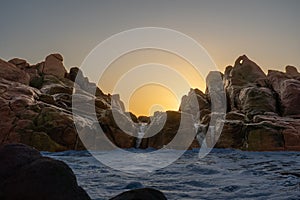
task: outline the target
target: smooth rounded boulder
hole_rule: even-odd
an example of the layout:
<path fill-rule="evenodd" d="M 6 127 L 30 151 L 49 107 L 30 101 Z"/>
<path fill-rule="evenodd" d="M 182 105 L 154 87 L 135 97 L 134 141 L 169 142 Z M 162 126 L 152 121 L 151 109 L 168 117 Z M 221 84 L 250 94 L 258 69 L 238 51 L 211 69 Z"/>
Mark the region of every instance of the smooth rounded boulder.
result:
<path fill-rule="evenodd" d="M 59 54 L 52 54 L 48 56 L 47 56 L 45 60 L 43 71 L 44 74 L 47 74 L 57 76 L 59 78 L 64 78 L 67 72 L 62 62 L 63 62 L 63 57 Z"/>
<path fill-rule="evenodd" d="M 77 183 L 76 178 L 72 170 L 64 162 L 52 159 L 53 158 L 43 157 L 37 150 L 22 144 L 10 144 L 0 147 L 0 161 L 1 165 L 0 170 L 0 199 L 11 200 L 21 199 L 24 200 L 54 200 L 52 199 L 61 200 L 71 199 L 78 200 L 90 200 L 90 198 L 87 194 Z"/>
<path fill-rule="evenodd" d="M 167 200 L 167 199 L 163 193 L 157 190 L 150 188 L 140 188 L 142 189 L 137 189 L 124 192 L 114 197 L 109 200 Z"/>

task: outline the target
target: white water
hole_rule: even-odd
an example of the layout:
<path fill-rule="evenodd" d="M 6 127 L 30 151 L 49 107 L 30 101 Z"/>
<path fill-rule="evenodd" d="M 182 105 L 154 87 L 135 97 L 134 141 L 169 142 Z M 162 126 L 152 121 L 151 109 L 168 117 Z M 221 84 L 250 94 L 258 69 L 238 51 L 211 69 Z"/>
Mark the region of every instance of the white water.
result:
<path fill-rule="evenodd" d="M 207 146 L 206 137 L 204 132 L 199 130 L 201 126 L 202 125 L 198 122 L 196 123 L 194 123 L 195 130 L 197 135 L 196 136 L 197 141 L 198 139 L 199 144 L 202 148 L 206 149 L 208 148 Z"/>
<path fill-rule="evenodd" d="M 139 148 L 141 144 L 141 142 L 145 134 L 146 130 L 148 126 L 147 125 L 149 124 L 145 123 L 139 123 L 138 138 L 137 136 L 136 144 L 136 148 Z"/>

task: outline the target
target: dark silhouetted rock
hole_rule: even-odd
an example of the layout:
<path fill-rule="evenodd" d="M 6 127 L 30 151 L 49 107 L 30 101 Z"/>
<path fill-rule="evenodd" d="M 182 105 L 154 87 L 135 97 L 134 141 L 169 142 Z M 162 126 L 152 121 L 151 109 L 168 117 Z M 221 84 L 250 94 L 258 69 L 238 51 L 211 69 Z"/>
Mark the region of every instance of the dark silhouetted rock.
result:
<path fill-rule="evenodd" d="M 147 116 L 140 116 L 137 118 L 138 122 L 145 123 L 149 124 L 151 122 L 151 118 Z"/>
<path fill-rule="evenodd" d="M 281 151 L 285 149 L 284 144 L 284 138 L 281 131 L 282 131 L 283 127 L 279 126 L 270 122 L 264 121 L 263 122 L 251 124 L 247 124 L 245 132 L 246 132 L 247 142 L 245 149 L 245 150 L 258 151 Z"/>
<path fill-rule="evenodd" d="M 1 178 L 0 185 L 0 198 L 8 200 L 22 199 L 23 200 L 38 200 L 42 199 L 47 200 L 53 199 L 62 200 L 69 199 L 86 200 L 90 199 L 86 192 L 77 184 L 76 177 L 72 171 L 64 162 L 41 156 L 38 151 L 22 144 L 11 144 L 0 147 L 0 160 L 1 164 L 0 171 Z"/>
<path fill-rule="evenodd" d="M 114 197 L 109 200 L 167 200 L 167 199 L 162 192 L 159 191 L 151 188 L 140 188 L 142 189 L 137 189 L 124 192 Z"/>
<path fill-rule="evenodd" d="M 108 135 L 110 135 L 110 140 L 117 146 L 121 148 L 131 148 L 135 146 L 135 144 L 137 133 L 137 129 L 136 124 L 132 122 L 130 113 L 124 113 L 119 110 L 113 109 L 111 110 L 106 110 L 106 111 L 103 117 L 99 118 L 100 123 L 101 121 L 101 126 L 104 132 Z"/>
<path fill-rule="evenodd" d="M 275 125 L 279 126 L 280 131 L 283 135 L 284 139 L 285 150 L 295 151 L 299 151 L 300 149 L 300 131 L 299 133 L 300 127 L 300 119 L 289 118 L 285 117 L 281 117 L 272 115 L 268 116 L 264 115 L 257 115 L 253 120 L 255 123 L 266 122 L 266 121 Z"/>
<path fill-rule="evenodd" d="M 190 89 L 188 95 L 184 95 L 181 100 L 181 102 L 179 110 L 180 111 L 192 114 L 193 116 L 197 117 L 198 114 L 199 116 L 199 110 L 207 109 L 211 108 L 210 107 L 207 97 L 203 92 L 198 89 Z"/>
<path fill-rule="evenodd" d="M 245 140 L 245 133 L 243 130 L 244 124 L 242 121 L 236 120 L 226 120 L 224 123 L 224 125 L 220 136 L 215 146 L 217 148 L 232 148 L 239 149 L 243 148 Z"/>
<path fill-rule="evenodd" d="M 72 81 L 79 85 L 81 89 L 93 95 L 98 96 L 103 96 L 104 94 L 97 86 L 96 84 L 89 81 L 87 77 L 84 77 L 83 72 L 77 67 L 72 67 L 70 70 L 69 74 L 67 74 L 67 78 L 68 78 Z"/>
<path fill-rule="evenodd" d="M 145 134 L 146 138 L 142 139 L 142 148 L 144 144 L 146 147 L 157 148 L 161 148 L 165 146 L 167 148 L 174 149 L 195 148 L 199 147 L 198 142 L 195 137 L 196 135 L 196 131 L 194 127 L 194 122 L 192 114 L 178 112 L 174 111 L 168 111 L 165 113 L 161 113 L 153 117 L 148 129 Z M 154 135 L 150 137 L 150 135 Z"/>

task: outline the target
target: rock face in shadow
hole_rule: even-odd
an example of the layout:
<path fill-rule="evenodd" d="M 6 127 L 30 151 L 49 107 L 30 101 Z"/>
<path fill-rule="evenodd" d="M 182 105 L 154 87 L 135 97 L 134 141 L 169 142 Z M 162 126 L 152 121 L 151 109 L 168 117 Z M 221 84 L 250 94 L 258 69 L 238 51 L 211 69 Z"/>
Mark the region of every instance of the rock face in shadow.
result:
<path fill-rule="evenodd" d="M 239 57 L 235 62 L 234 66 L 227 67 L 223 76 L 223 89 L 226 93 L 227 99 L 227 109 L 225 118 L 218 118 L 212 119 L 212 94 L 206 92 L 202 99 L 208 99 L 209 104 L 208 108 L 201 108 L 197 111 L 193 110 L 191 114 L 198 112 L 200 113 L 199 122 L 201 127 L 206 127 L 199 132 L 210 141 L 213 135 L 214 140 L 211 147 L 222 148 L 233 148 L 256 151 L 271 151 L 294 150 L 299 151 L 300 147 L 300 134 L 299 130 L 300 124 L 300 87 L 299 83 L 300 79 L 300 75 L 295 67 L 291 66 L 286 66 L 286 72 L 282 72 L 269 70 L 267 75 L 263 72 L 259 66 L 244 55 Z M 211 85 L 218 84 L 218 80 L 211 79 Z M 184 99 L 190 99 L 193 95 L 189 95 Z M 181 105 L 181 107 L 188 107 L 188 105 Z M 201 105 L 203 100 L 198 100 Z M 182 103 L 188 103 L 188 101 L 182 101 Z M 222 105 L 221 101 L 216 105 Z"/>
<path fill-rule="evenodd" d="M 38 151 L 23 144 L 11 144 L 0 147 L 0 160 L 1 164 L 0 169 L 0 199 L 13 200 L 17 199 L 28 200 L 38 200 L 42 199 L 47 200 L 53 199 L 62 200 L 68 199 L 83 200 L 90 200 L 90 198 L 87 194 L 77 183 L 75 175 L 72 171 L 64 162 L 41 156 L 41 155 Z"/>
<path fill-rule="evenodd" d="M 114 197 L 109 200 L 167 200 L 167 199 L 162 192 L 159 191 L 151 188 L 140 188 L 142 189 L 137 189 L 124 192 Z"/>
<path fill-rule="evenodd" d="M 78 130 L 82 131 L 80 136 L 91 142 L 88 148 L 96 149 L 107 148 L 101 142 L 102 137 L 108 137 L 117 147 L 126 148 L 134 147 L 135 143 L 135 137 L 127 134 L 119 128 L 112 116 L 112 110 L 117 110 L 112 105 L 112 99 L 110 95 L 106 95 L 97 87 L 95 83 L 91 83 L 77 67 L 72 68 L 68 74 L 62 63 L 63 59 L 61 55 L 57 54 L 52 54 L 46 57 L 45 61 L 34 65 L 29 65 L 25 60 L 16 58 L 7 62 L 0 60 L 0 113 L 1 117 L 0 122 L 1 129 L 0 138 L 0 145 L 18 142 L 30 145 L 42 151 L 60 151 L 73 149 L 78 150 L 85 149 L 78 134 Z M 74 96 L 76 97 L 74 101 L 82 106 L 74 109 L 83 110 L 88 107 L 94 106 L 97 116 L 94 120 L 89 118 L 90 112 L 72 115 L 72 100 Z M 129 132 L 136 132 L 135 123 L 126 116 L 124 112 L 119 112 L 119 116 L 128 121 L 120 120 L 130 127 Z M 98 134 L 94 126 L 99 120 L 105 134 Z M 80 122 L 77 128 L 74 124 L 74 117 Z M 122 104 L 119 98 L 119 102 L 114 101 L 115 103 Z M 135 118 L 137 120 L 135 116 L 131 113 L 131 118 Z"/>
<path fill-rule="evenodd" d="M 191 89 L 188 94 L 183 97 L 178 111 L 170 111 L 159 113 L 149 117 L 145 116 L 136 117 L 133 113 L 127 112 L 119 94 L 107 95 L 87 78 L 79 68 L 73 66 L 68 73 L 63 64 L 63 57 L 58 54 L 51 54 L 42 62 L 31 66 L 26 60 L 15 58 L 7 62 L 0 59 L 0 128 L 0 144 L 7 144 L 17 142 L 27 144 L 43 151 L 81 150 L 86 148 L 96 150 L 123 148 L 166 148 L 183 149 L 187 146 L 197 149 L 206 137 L 208 147 L 231 148 L 262 151 L 277 150 L 300 150 L 300 144 L 300 75 L 295 67 L 287 66 L 285 72 L 270 70 L 265 74 L 257 64 L 244 55 L 239 57 L 232 66 L 228 66 L 224 73 L 216 71 L 210 72 L 206 78 L 207 89 L 204 93 L 197 89 Z M 147 124 L 142 134 L 140 130 L 141 124 Z M 80 140 L 84 138 L 85 144 Z M 90 113 L 95 113 L 92 118 Z M 142 135 L 143 139 L 137 140 Z M 74 120 L 77 122 L 75 127 Z"/>
<path fill-rule="evenodd" d="M 158 149 L 163 148 L 184 150 L 186 149 L 199 148 L 199 144 L 195 137 L 196 135 L 196 131 L 194 127 L 192 115 L 176 111 L 168 111 L 164 112 L 160 112 L 155 115 L 152 119 L 150 124 L 145 132 L 145 136 L 142 140 L 140 148 L 153 148 Z"/>

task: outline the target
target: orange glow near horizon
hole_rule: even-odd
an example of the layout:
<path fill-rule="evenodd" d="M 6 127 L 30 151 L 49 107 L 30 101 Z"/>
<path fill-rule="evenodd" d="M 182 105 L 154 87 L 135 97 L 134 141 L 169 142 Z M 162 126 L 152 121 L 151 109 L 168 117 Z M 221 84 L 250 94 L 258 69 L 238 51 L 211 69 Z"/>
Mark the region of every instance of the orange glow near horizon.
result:
<path fill-rule="evenodd" d="M 153 115 L 155 111 L 177 110 L 178 110 L 178 106 L 180 103 L 180 99 L 177 99 L 176 95 L 169 90 L 169 89 L 157 84 L 150 84 L 141 87 L 134 91 L 129 101 L 129 111 L 133 113 L 137 113 L 140 117 L 142 115 L 146 116 L 150 116 Z"/>
<path fill-rule="evenodd" d="M 120 94 L 120 98 L 124 102 L 126 109 L 138 116 L 143 115 L 150 115 L 157 111 L 178 110 L 180 105 L 181 97 L 189 92 L 190 88 L 198 88 L 203 91 L 205 90 L 205 84 L 204 79 L 192 65 L 181 57 L 165 51 L 152 49 L 144 49 L 142 50 L 134 51 L 122 56 L 114 61 L 106 70 L 99 80 L 98 85 L 105 93 Z"/>

